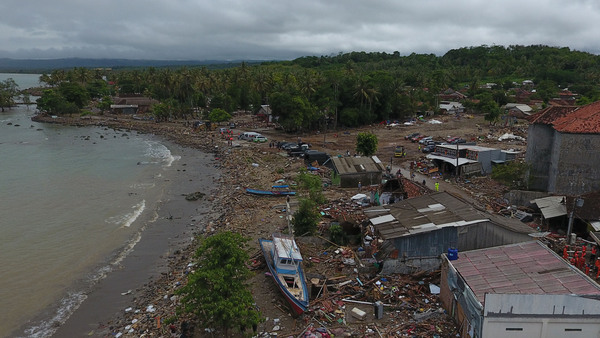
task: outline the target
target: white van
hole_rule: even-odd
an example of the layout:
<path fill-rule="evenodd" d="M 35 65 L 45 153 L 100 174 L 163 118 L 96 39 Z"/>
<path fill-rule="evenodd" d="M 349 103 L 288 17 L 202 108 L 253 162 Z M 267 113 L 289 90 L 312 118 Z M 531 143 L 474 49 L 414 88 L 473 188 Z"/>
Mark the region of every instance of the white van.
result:
<path fill-rule="evenodd" d="M 241 134 L 239 138 L 242 140 L 253 141 L 255 137 L 259 136 L 263 136 L 259 133 L 253 132 L 245 132 Z"/>

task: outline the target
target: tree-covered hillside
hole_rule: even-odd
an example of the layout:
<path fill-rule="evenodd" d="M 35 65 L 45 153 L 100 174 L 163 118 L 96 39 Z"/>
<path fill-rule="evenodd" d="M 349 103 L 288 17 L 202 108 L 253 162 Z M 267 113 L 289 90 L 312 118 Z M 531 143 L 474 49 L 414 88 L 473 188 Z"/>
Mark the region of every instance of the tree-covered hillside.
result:
<path fill-rule="evenodd" d="M 157 110 L 159 120 L 171 117 L 207 118 L 210 111 L 218 108 L 230 113 L 237 110 L 258 111 L 262 105 L 268 104 L 282 127 L 288 131 L 312 130 L 345 126 L 351 127 L 387 120 L 405 119 L 427 111 L 437 111 L 441 93 L 451 88 L 466 95 L 464 102 L 471 112 L 489 115 L 492 122 L 498 115 L 500 106 L 515 100 L 515 92 L 520 89 L 523 80 L 533 80 L 534 86 L 530 89 L 531 99 L 547 103 L 565 88 L 578 94 L 579 102 L 584 103 L 600 99 L 600 57 L 592 54 L 554 47 L 537 45 L 533 46 L 490 46 L 468 47 L 448 51 L 445 55 L 422 54 L 378 53 L 355 52 L 330 56 L 309 56 L 290 61 L 266 62 L 259 65 L 242 64 L 233 68 L 213 70 L 203 67 L 160 68 L 148 67 L 130 70 L 99 71 L 80 67 L 69 71 L 56 70 L 41 79 L 59 93 L 61 82 L 75 82 L 84 88 L 95 90 L 89 97 L 101 97 L 111 95 L 145 95 L 167 104 L 168 109 Z M 108 86 L 98 86 L 98 80 L 106 79 Z"/>

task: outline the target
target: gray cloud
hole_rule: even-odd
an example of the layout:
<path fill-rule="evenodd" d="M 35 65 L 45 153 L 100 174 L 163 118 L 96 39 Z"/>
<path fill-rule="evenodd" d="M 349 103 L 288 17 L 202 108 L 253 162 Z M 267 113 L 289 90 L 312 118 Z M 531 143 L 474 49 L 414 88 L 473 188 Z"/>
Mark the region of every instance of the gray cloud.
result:
<path fill-rule="evenodd" d="M 131 0 L 125 1 L 107 0 L 92 2 L 75 0 L 29 1 L 3 0 L 0 6 L 4 18 L 0 22 L 0 57 L 25 58 L 87 57 L 104 58 L 169 59 L 288 59 L 306 55 L 327 55 L 353 51 L 399 51 L 403 56 L 412 53 L 434 53 L 440 55 L 453 48 L 484 45 L 519 45 L 542 44 L 565 47 L 596 53 L 600 52 L 600 44 L 594 36 L 600 27 L 600 2 L 589 0 L 560 1 L 556 0 L 505 1 L 473 0 L 391 0 L 369 1 L 343 0 L 266 1 L 228 0 L 218 2 L 205 0 Z"/>

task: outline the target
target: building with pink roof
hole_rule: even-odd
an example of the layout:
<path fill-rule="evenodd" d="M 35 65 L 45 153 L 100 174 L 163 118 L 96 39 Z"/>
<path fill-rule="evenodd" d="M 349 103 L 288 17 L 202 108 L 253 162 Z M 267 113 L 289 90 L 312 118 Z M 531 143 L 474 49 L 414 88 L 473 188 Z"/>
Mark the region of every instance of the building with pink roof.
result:
<path fill-rule="evenodd" d="M 458 322 L 462 328 L 461 337 L 600 337 L 600 286 L 578 269 L 571 265 L 539 241 L 533 241 L 458 253 L 457 260 L 449 260 L 446 255 L 442 263 L 441 290 L 440 296 L 444 307 Z"/>

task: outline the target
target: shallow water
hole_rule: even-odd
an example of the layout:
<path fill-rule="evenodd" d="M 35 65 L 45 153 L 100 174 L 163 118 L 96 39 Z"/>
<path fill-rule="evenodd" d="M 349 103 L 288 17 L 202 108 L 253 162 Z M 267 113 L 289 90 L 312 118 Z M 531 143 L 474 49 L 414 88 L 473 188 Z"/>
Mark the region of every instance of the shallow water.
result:
<path fill-rule="evenodd" d="M 179 160 L 164 144 L 147 135 L 138 135 L 134 132 L 112 130 L 92 127 L 80 128 L 35 123 L 30 120 L 35 108 L 20 106 L 0 113 L 0 246 L 0 337 L 7 336 L 16 329 L 28 323 L 34 327 L 28 334 L 32 336 L 47 336 L 51 331 L 52 321 L 63 321 L 85 297 L 82 287 L 103 277 L 110 269 L 110 263 L 121 259 L 139 238 L 143 221 L 157 217 L 154 208 L 160 200 L 174 163 Z M 58 304 L 58 316 L 41 323 L 29 322 L 45 309 Z"/>

